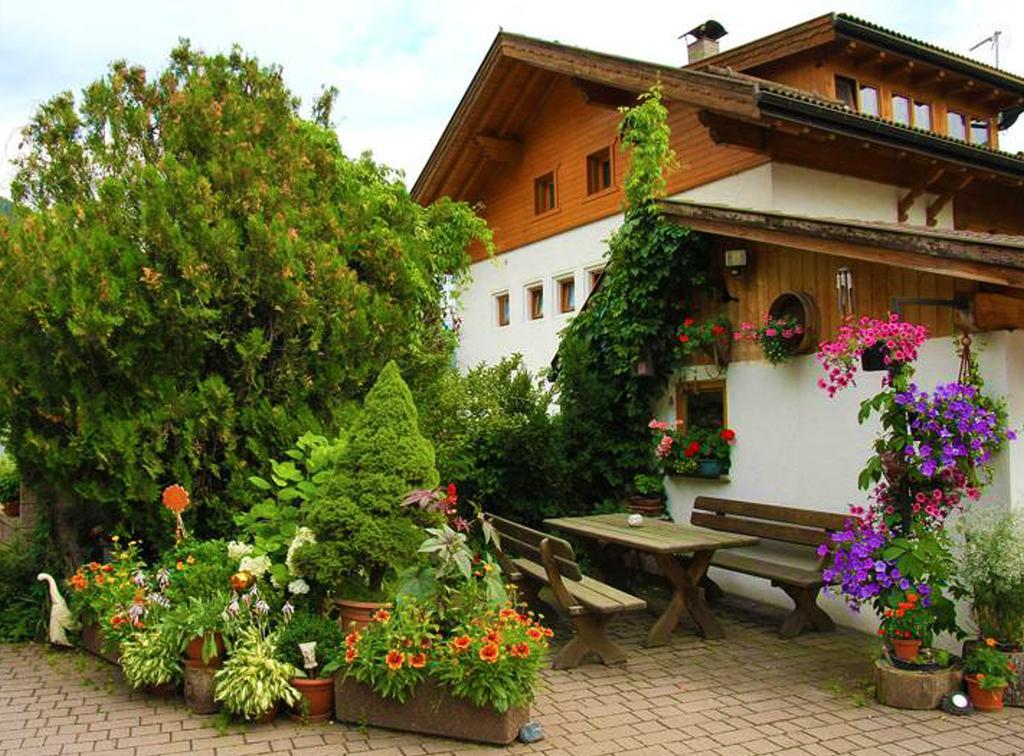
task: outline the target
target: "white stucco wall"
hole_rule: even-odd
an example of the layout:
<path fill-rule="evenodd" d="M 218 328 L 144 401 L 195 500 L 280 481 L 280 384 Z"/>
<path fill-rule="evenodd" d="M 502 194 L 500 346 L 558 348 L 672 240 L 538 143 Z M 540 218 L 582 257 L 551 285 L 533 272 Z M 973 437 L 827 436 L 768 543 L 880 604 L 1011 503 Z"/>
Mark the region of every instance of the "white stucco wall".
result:
<path fill-rule="evenodd" d="M 602 267 L 607 238 L 621 222 L 622 215 L 616 215 L 507 252 L 472 265 L 472 284 L 462 297 L 462 332 L 457 358 L 463 370 L 482 362 L 492 362 L 519 351 L 531 370 L 546 370 L 558 347 L 558 335 L 573 315 L 557 313 L 557 281 L 570 275 L 575 277 L 577 309 L 589 293 L 589 269 Z M 779 163 L 769 163 L 678 194 L 676 198 L 762 210 L 775 210 L 819 217 L 895 221 L 897 200 L 906 191 L 902 188 Z M 538 282 L 544 287 L 545 317 L 534 321 L 528 318 L 526 288 Z M 510 294 L 510 325 L 498 327 L 495 296 L 505 290 Z M 932 198 L 926 194 L 911 211 L 910 223 L 924 225 L 924 207 Z M 940 213 L 939 226 L 952 226 L 952 214 L 949 206 Z"/>

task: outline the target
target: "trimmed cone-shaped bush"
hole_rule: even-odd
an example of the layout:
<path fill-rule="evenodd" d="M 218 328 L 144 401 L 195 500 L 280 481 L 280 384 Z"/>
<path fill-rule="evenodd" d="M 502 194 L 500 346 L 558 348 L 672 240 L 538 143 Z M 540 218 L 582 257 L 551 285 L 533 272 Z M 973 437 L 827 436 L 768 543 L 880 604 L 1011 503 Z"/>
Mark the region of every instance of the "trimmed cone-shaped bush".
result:
<path fill-rule="evenodd" d="M 307 523 L 316 532 L 317 542 L 299 549 L 295 560 L 302 571 L 324 589 L 349 598 L 374 598 L 387 574 L 414 563 L 425 525 L 436 524 L 437 516 L 401 503 L 411 490 L 437 487 L 439 480 L 433 447 L 420 431 L 417 410 L 411 393 L 394 361 L 387 363 L 364 400 L 363 410 L 351 429 L 336 477 L 326 488 L 326 494 L 308 506 Z"/>

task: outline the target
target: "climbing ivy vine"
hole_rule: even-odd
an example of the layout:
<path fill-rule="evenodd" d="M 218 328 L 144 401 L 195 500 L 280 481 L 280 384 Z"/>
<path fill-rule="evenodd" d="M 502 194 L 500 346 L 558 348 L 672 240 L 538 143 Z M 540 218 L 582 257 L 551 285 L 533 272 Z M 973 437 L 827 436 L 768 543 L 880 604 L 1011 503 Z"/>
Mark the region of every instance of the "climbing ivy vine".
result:
<path fill-rule="evenodd" d="M 637 473 L 651 472 L 652 462 L 648 427 L 652 401 L 664 391 L 671 371 L 672 336 L 686 302 L 708 286 L 709 253 L 703 236 L 665 220 L 656 201 L 665 193 L 665 173 L 676 165 L 676 157 L 670 146 L 670 129 L 659 85 L 640 96 L 636 105 L 624 109 L 619 133 L 623 149 L 630 152 L 630 169 L 625 181 L 626 206 L 623 225 L 608 239 L 607 266 L 598 290 L 562 335 L 556 380 L 566 434 L 567 451 L 580 492 L 592 502 L 618 500 Z M 635 365 L 641 357 L 655 368 L 652 376 L 635 375 Z"/>

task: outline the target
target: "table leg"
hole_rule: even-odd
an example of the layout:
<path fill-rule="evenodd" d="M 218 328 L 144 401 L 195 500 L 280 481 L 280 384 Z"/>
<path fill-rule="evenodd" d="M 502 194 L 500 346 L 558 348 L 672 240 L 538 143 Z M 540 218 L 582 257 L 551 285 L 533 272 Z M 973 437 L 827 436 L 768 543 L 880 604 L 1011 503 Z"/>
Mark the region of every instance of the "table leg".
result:
<path fill-rule="evenodd" d="M 647 641 L 647 646 L 655 646 L 667 644 L 671 635 L 685 611 L 689 613 L 702 636 L 708 639 L 724 638 L 724 630 L 707 606 L 699 586 L 701 578 L 705 575 L 714 551 L 697 551 L 685 568 L 674 554 L 656 554 L 657 563 L 674 588 L 673 594 L 668 606 L 650 630 Z"/>

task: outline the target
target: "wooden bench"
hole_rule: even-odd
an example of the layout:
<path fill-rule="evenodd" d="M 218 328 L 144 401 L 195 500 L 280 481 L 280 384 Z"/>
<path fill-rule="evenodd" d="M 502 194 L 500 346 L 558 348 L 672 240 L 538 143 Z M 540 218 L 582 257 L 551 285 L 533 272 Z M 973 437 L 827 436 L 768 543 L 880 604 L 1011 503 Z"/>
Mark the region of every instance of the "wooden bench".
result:
<path fill-rule="evenodd" d="M 605 629 L 611 618 L 620 613 L 646 609 L 645 601 L 582 574 L 570 544 L 565 540 L 490 514 L 484 514 L 497 533 L 497 558 L 509 581 L 519 585 L 527 580 L 547 588 L 538 595 L 569 620 L 574 629 L 574 636 L 553 658 L 552 667 L 558 669 L 577 667 L 588 653 L 593 652 L 606 664 L 620 663 L 627 659 L 624 651 L 606 636 Z"/>
<path fill-rule="evenodd" d="M 795 602 L 795 609 L 784 621 L 779 631 L 780 638 L 796 637 L 808 626 L 819 632 L 834 631 L 834 623 L 815 601 L 824 583 L 822 575 L 823 560 L 815 553 L 819 545 L 831 542 L 830 533 L 843 529 L 848 515 L 774 505 L 701 496 L 695 499 L 691 523 L 706 528 L 758 537 L 761 541 L 757 546 L 717 551 L 711 562 L 712 566 L 770 580 L 772 585 L 780 588 Z M 791 545 L 794 555 L 791 562 L 780 560 L 779 553 L 773 553 L 770 545 L 772 541 Z M 720 598 L 723 594 L 719 586 L 707 577 L 702 584 L 708 601 Z"/>

